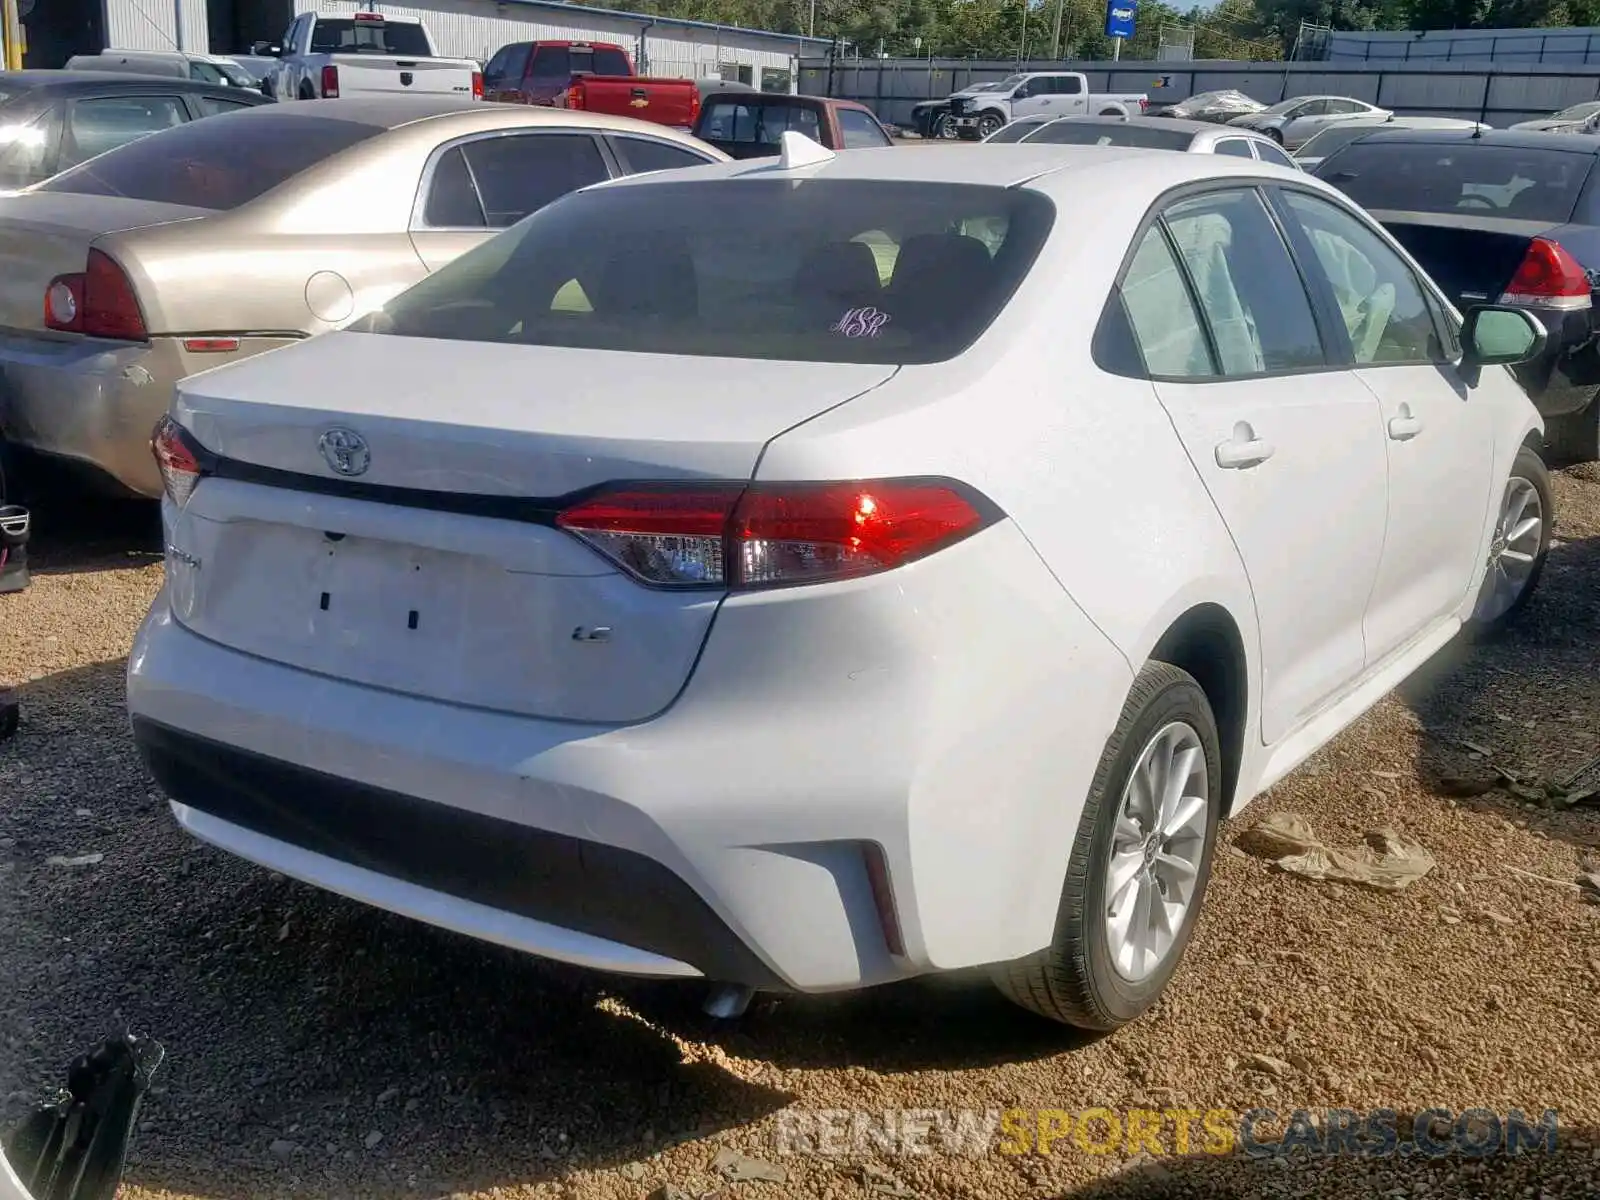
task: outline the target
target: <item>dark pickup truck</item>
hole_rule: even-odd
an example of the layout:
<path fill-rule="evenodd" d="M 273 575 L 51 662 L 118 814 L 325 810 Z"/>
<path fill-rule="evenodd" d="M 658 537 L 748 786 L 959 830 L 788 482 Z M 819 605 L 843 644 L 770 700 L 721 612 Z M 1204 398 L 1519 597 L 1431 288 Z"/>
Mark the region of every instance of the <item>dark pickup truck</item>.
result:
<path fill-rule="evenodd" d="M 705 95 L 693 135 L 736 159 L 779 155 L 782 133 L 792 130 L 806 135 L 831 150 L 891 147 L 894 141 L 869 108 L 852 102 L 815 96 L 739 91 L 721 91 Z"/>

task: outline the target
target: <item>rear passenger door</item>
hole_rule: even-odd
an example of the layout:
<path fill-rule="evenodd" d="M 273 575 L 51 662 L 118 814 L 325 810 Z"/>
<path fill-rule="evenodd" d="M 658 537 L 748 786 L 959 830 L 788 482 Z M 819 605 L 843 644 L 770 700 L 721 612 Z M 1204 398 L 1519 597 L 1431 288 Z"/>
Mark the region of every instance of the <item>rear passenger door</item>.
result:
<path fill-rule="evenodd" d="M 133 94 L 83 98 L 69 101 L 57 170 L 61 171 L 125 144 L 185 123 L 191 118 L 183 97 L 176 95 Z"/>
<path fill-rule="evenodd" d="M 1492 407 L 1472 397 L 1452 365 L 1460 358 L 1454 323 L 1411 268 L 1383 237 L 1343 204 L 1295 189 L 1285 187 L 1274 194 L 1292 234 L 1304 239 L 1303 259 L 1314 284 L 1325 290 L 1327 305 L 1341 316 L 1336 334 L 1348 340 L 1357 378 L 1378 398 L 1384 427 L 1388 478 L 1388 515 L 1381 563 L 1364 622 L 1369 659 L 1380 660 L 1459 609 L 1474 578 L 1490 506 L 1494 499 Z"/>
<path fill-rule="evenodd" d="M 427 270 L 431 272 L 547 204 L 575 190 L 609 178 L 611 173 L 597 139 L 586 132 L 539 132 L 484 135 L 455 142 L 435 152 L 423 174 L 412 222 L 412 241 Z"/>
<path fill-rule="evenodd" d="M 1338 343 L 1327 336 L 1283 235 L 1258 190 L 1236 185 L 1187 195 L 1167 204 L 1142 237 L 1121 289 L 1126 312 L 1159 397 L 1240 552 L 1255 596 L 1263 672 L 1260 737 L 1269 746 L 1285 736 L 1358 678 L 1366 664 L 1362 620 L 1381 554 L 1385 521 L 1385 450 L 1377 401 L 1346 366 Z"/>

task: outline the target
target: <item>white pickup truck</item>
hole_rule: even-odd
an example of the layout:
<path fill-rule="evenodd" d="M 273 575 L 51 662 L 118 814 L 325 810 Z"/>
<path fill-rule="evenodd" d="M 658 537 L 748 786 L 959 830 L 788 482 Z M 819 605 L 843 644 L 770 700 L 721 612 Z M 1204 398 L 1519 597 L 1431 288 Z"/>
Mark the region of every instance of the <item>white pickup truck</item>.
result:
<path fill-rule="evenodd" d="M 281 46 L 267 47 L 267 53 L 280 60 L 262 79 L 261 91 L 270 98 L 282 101 L 391 93 L 450 94 L 483 98 L 483 82 L 479 64 L 472 60 L 439 57 L 429 29 L 418 18 L 394 16 L 372 11 L 358 11 L 351 15 L 325 16 L 304 12 L 289 25 Z"/>
<path fill-rule="evenodd" d="M 1079 115 L 1141 115 L 1149 105 L 1146 94 L 1101 94 L 1089 92 L 1087 76 L 1079 72 L 1021 72 L 997 83 L 981 84 L 954 94 L 947 99 L 948 110 L 941 118 L 935 116 L 935 137 L 985 138 L 1015 118 L 1034 115 L 1064 116 Z"/>

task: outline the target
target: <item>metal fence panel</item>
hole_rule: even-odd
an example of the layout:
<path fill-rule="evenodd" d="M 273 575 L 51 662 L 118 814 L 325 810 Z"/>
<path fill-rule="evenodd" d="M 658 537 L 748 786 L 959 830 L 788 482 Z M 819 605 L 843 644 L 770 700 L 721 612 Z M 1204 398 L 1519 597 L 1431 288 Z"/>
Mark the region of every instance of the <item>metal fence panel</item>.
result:
<path fill-rule="evenodd" d="M 1442 59 L 1291 63 L 1263 63 L 1211 60 L 1184 62 L 1085 62 L 870 59 L 802 59 L 797 87 L 802 93 L 834 96 L 868 104 L 885 122 L 912 128 L 914 105 L 984 81 L 998 80 L 1020 70 L 1078 70 L 1086 74 L 1091 92 L 1146 92 L 1153 106 L 1177 101 L 1199 92 L 1233 88 L 1267 104 L 1295 95 L 1338 94 L 1368 100 L 1403 114 L 1463 117 L 1502 127 L 1600 96 L 1600 61 L 1585 65 L 1489 63 Z"/>

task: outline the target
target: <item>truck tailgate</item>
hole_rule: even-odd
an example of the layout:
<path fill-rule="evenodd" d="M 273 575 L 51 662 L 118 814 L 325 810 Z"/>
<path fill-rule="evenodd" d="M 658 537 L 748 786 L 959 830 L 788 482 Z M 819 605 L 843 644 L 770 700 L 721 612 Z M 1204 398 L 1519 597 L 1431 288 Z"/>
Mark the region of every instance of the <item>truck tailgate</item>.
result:
<path fill-rule="evenodd" d="M 581 78 L 583 105 L 586 110 L 610 115 L 627 116 L 659 124 L 689 129 L 694 126 L 698 113 L 699 92 L 694 82 L 687 79 L 586 75 Z"/>
<path fill-rule="evenodd" d="M 365 54 L 334 54 L 329 59 L 338 69 L 340 95 L 383 93 L 472 94 L 476 64 L 463 59 L 409 58 Z"/>

